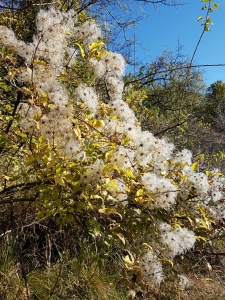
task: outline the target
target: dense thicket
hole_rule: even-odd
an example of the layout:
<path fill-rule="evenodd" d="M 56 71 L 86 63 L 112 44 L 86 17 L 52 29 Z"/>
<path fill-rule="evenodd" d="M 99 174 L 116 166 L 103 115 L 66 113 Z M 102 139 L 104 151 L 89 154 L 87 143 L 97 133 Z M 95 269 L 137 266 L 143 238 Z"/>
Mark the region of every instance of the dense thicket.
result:
<path fill-rule="evenodd" d="M 114 272 L 122 275 L 128 288 L 133 281 L 145 293 L 149 283 L 158 288 L 163 282 L 173 277 L 183 289 L 189 281 L 181 271 L 180 258 L 191 249 L 201 249 L 210 237 L 220 234 L 225 215 L 223 200 L 224 176 L 217 170 L 200 172 L 198 163 L 193 161 L 191 152 L 187 149 L 179 150 L 166 139 L 155 136 L 145 129 L 152 129 L 139 111 L 144 128 L 141 127 L 131 107 L 140 100 L 148 110 L 152 105 L 153 112 L 161 109 L 161 114 L 182 121 L 189 107 L 195 111 L 194 99 L 202 97 L 199 92 L 201 81 L 198 71 L 190 70 L 186 74 L 181 67 L 179 73 L 160 74 L 144 91 L 128 86 L 124 89 L 123 80 L 125 61 L 121 54 L 106 50 L 100 26 L 84 12 L 80 15 L 68 8 L 64 11 L 50 5 L 47 9 L 40 9 L 38 13 L 31 11 L 31 15 L 36 15 L 36 27 L 24 33 L 20 28 L 20 14 L 15 14 L 15 27 L 4 21 L 6 10 L 2 12 L 3 25 L 0 26 L 1 60 L 1 154 L 0 162 L 2 171 L 0 192 L 2 249 L 11 243 L 13 258 L 19 262 L 27 299 L 38 296 L 38 292 L 30 289 L 29 274 L 40 267 L 47 267 L 47 279 L 54 274 L 51 265 L 61 263 L 58 275 L 45 293 L 46 297 L 67 295 L 78 298 L 78 287 L 82 286 L 82 266 L 78 267 L 84 260 L 88 261 L 84 269 L 91 273 L 86 277 L 86 281 L 95 276 L 95 271 L 104 269 L 110 274 L 110 262 Z M 77 284 L 65 279 L 65 273 L 72 260 L 71 268 L 81 269 Z M 2 294 L 9 299 L 11 290 L 17 288 L 1 274 L 3 283 Z M 169 54 L 160 60 L 159 69 L 172 63 Z M 61 279 L 62 285 L 57 286 L 57 277 Z"/>

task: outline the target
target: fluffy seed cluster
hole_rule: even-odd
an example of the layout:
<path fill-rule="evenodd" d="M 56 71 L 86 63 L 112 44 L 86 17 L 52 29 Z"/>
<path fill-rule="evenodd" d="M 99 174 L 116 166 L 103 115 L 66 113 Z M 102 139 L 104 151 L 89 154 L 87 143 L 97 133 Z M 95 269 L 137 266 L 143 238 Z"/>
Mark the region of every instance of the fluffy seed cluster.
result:
<path fill-rule="evenodd" d="M 126 148 L 122 146 L 120 146 L 116 148 L 112 155 L 111 160 L 112 163 L 120 167 L 128 168 L 133 166 L 133 162 L 134 156 L 135 154 L 133 150 Z"/>
<path fill-rule="evenodd" d="M 181 254 L 182 254 L 193 248 L 196 241 L 194 232 L 189 230 L 186 228 L 180 228 L 180 227 L 173 230 L 172 229 L 170 225 L 166 223 L 161 223 L 159 226 L 161 231 L 160 238 L 161 243 L 167 247 L 167 250 L 164 255 L 166 255 L 168 258 L 173 259 L 176 255 Z"/>
<path fill-rule="evenodd" d="M 191 199 L 199 197 L 203 202 L 207 203 L 209 199 L 208 195 L 210 188 L 207 176 L 203 173 L 199 172 L 194 172 L 191 168 L 191 167 L 186 166 L 183 170 L 184 179 L 183 180 L 180 189 L 180 196 L 183 200 L 191 198 Z"/>
<path fill-rule="evenodd" d="M 86 173 L 82 176 L 81 181 L 82 182 L 86 184 L 90 184 L 97 183 L 103 181 L 104 175 L 104 163 L 102 160 L 98 159 L 91 165 L 90 165 Z"/>
<path fill-rule="evenodd" d="M 102 35 L 100 27 L 94 22 L 90 21 L 86 21 L 82 26 L 83 27 L 76 27 L 73 32 L 74 34 L 74 38 L 78 40 L 78 41 L 81 40 L 86 47 L 90 45 L 94 42 L 102 37 Z"/>
<path fill-rule="evenodd" d="M 106 53 L 101 56 L 100 60 L 93 58 L 90 59 L 90 63 L 92 64 L 94 72 L 96 78 L 106 78 L 108 84 L 108 78 L 111 78 L 111 76 L 116 77 L 120 80 L 125 70 L 125 61 L 121 54 L 115 53 Z M 109 80 L 109 84 L 111 82 L 112 84 L 111 80 Z"/>
<path fill-rule="evenodd" d="M 77 98 L 78 99 L 84 103 L 87 108 L 94 114 L 96 113 L 98 104 L 98 98 L 96 94 L 94 89 L 93 88 L 86 85 L 86 84 L 82 84 L 76 89 L 76 93 L 75 95 Z"/>
<path fill-rule="evenodd" d="M 175 203 L 177 195 L 177 190 L 176 186 L 171 183 L 169 179 L 157 177 L 157 175 L 153 173 L 145 173 L 142 177 L 142 182 L 146 189 L 154 200 L 153 207 L 159 208 L 157 207 L 159 207 L 167 209 L 169 208 Z"/>
<path fill-rule="evenodd" d="M 161 265 L 161 263 L 158 259 L 156 255 L 151 251 L 148 252 L 142 256 L 139 262 L 139 267 L 140 269 L 144 280 L 147 281 L 151 282 L 154 285 L 158 287 L 163 279 L 162 263 Z"/>

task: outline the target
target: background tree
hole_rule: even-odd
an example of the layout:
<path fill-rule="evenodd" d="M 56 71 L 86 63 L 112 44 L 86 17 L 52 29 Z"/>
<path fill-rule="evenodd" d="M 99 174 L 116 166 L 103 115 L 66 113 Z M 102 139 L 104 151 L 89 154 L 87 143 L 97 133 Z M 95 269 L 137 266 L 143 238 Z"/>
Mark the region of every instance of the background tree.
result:
<path fill-rule="evenodd" d="M 203 117 L 200 112 L 203 102 L 205 89 L 205 85 L 201 71 L 195 68 L 190 68 L 190 58 L 183 56 L 180 47 L 175 54 L 170 51 L 166 50 L 154 61 L 145 66 L 141 67 L 139 73 L 135 79 L 128 76 L 127 81 L 132 83 L 134 90 L 143 91 L 144 95 L 138 104 L 130 100 L 130 104 L 136 113 L 143 129 L 152 131 L 157 136 L 161 136 L 165 135 L 175 143 L 179 147 L 185 147 L 198 152 L 198 146 L 202 138 L 208 131 L 207 125 L 203 124 Z"/>
<path fill-rule="evenodd" d="M 224 83 L 220 80 L 208 86 L 205 99 L 205 103 L 206 115 L 208 122 L 212 123 L 214 127 L 218 130 L 224 130 L 224 116 L 225 112 L 224 108 L 225 100 L 225 83 Z"/>

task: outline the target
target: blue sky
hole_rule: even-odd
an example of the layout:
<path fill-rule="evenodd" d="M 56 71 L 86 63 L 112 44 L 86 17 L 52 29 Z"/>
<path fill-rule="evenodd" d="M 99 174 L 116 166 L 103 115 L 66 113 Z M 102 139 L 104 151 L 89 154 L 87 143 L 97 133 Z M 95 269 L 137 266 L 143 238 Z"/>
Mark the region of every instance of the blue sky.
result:
<path fill-rule="evenodd" d="M 130 37 L 136 35 L 137 44 L 136 45 L 136 59 L 144 63 L 149 62 L 162 53 L 165 48 L 174 51 L 178 45 L 178 40 L 183 47 L 182 51 L 184 55 L 189 55 L 191 58 L 203 29 L 202 22 L 197 20 L 200 15 L 205 16 L 206 12 L 201 9 L 205 3 L 202 3 L 201 0 L 188 0 L 184 6 L 170 7 L 162 5 L 155 8 L 151 5 L 144 5 L 143 7 L 148 17 L 140 22 L 136 27 L 130 29 Z M 225 0 L 215 0 L 214 2 L 219 4 L 219 9 L 210 14 L 211 20 L 214 22 L 214 26 L 210 26 L 211 31 L 204 34 L 196 54 L 194 61 L 195 64 L 214 64 L 225 63 Z M 205 72 L 204 78 L 207 86 L 216 81 L 222 79 L 225 83 L 225 67 L 209 67 L 204 68 Z M 139 8 L 134 8 L 137 13 Z"/>

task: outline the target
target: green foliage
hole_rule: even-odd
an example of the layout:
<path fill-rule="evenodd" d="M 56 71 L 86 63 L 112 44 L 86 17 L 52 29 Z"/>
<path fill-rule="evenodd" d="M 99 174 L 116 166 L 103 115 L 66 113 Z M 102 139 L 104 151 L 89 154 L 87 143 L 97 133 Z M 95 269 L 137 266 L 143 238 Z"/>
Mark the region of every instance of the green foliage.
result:
<path fill-rule="evenodd" d="M 224 108 L 225 100 L 225 83 L 224 83 L 220 80 L 210 85 L 207 89 L 207 93 L 205 99 L 205 112 L 209 122 L 213 124 L 217 128 L 222 130 L 224 127 L 224 120 L 223 122 L 225 112 Z"/>
<path fill-rule="evenodd" d="M 207 4 L 205 4 L 202 8 L 202 10 L 206 10 L 206 14 L 205 21 L 203 24 L 200 25 L 204 26 L 204 30 L 205 32 L 209 32 L 210 30 L 209 26 L 213 26 L 214 24 L 209 16 L 209 14 L 214 12 L 213 8 L 215 8 L 217 11 L 219 8 L 219 4 L 213 3 L 211 3 L 215 0 L 201 0 L 201 2 L 205 3 L 209 3 Z M 200 16 L 199 18 L 198 16 L 198 21 L 200 21 L 204 19 L 204 16 Z"/>

